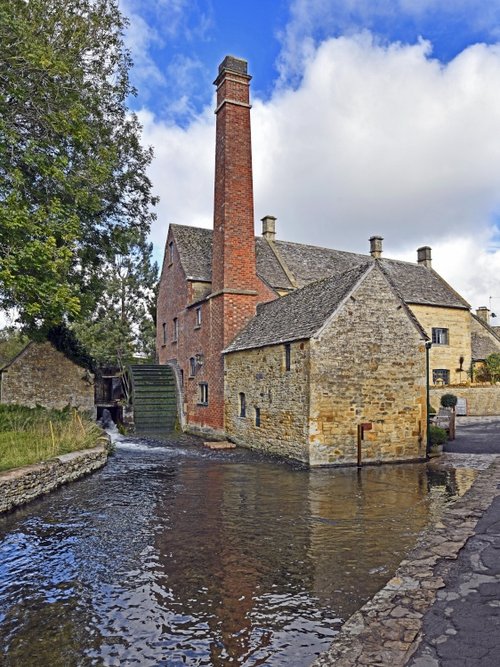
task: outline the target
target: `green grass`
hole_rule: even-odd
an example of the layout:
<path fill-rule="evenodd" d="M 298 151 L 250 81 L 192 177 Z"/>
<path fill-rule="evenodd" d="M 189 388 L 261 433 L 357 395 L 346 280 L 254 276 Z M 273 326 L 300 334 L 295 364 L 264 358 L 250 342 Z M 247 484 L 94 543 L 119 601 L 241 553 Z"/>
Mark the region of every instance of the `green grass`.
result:
<path fill-rule="evenodd" d="M 75 410 L 65 409 L 60 411 L 44 409 L 40 407 L 30 408 L 14 405 L 0 405 L 0 472 L 46 460 L 62 454 L 94 447 L 102 433 L 96 424 L 89 418 L 81 415 Z"/>

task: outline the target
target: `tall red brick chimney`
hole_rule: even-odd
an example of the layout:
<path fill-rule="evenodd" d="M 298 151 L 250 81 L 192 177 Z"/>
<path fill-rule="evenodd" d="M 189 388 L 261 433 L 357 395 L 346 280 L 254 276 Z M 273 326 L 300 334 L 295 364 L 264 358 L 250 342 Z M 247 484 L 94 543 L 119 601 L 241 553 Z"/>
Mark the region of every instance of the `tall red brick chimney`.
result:
<path fill-rule="evenodd" d="M 255 314 L 257 287 L 254 231 L 254 218 L 249 87 L 251 78 L 247 72 L 247 61 L 228 55 L 219 66 L 218 76 L 214 83 L 217 87 L 215 176 L 213 249 L 212 256 L 212 298 L 223 296 L 223 346 L 227 345 L 246 322 Z"/>

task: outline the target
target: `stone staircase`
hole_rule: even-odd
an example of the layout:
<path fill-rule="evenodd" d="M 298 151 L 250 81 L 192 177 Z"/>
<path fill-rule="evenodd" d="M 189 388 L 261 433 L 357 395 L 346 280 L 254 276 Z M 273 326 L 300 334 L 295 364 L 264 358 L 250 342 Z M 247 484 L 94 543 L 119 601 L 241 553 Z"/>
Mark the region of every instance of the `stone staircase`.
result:
<path fill-rule="evenodd" d="M 131 384 L 134 415 L 135 433 L 142 434 L 164 433 L 175 430 L 177 419 L 177 407 L 176 384 L 174 373 L 170 367 L 165 365 L 143 365 L 135 364 L 128 367 Z"/>

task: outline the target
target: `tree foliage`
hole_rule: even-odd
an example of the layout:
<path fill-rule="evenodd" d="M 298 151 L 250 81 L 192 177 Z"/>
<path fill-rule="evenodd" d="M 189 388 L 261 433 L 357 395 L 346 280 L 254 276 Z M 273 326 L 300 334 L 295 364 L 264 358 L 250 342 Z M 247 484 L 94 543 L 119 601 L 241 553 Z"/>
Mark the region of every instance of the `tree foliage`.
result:
<path fill-rule="evenodd" d="M 0 368 L 11 360 L 26 346 L 29 341 L 29 339 L 16 328 L 11 326 L 8 326 L 0 330 Z"/>
<path fill-rule="evenodd" d="M 126 23 L 113 0 L 5 0 L 0 5 L 0 307 L 17 309 L 20 321 L 30 333 L 44 332 L 55 324 L 80 318 L 95 308 L 95 298 L 102 286 L 103 265 L 117 254 L 126 255 L 130 246 L 145 237 L 152 219 L 151 206 L 155 202 L 146 170 L 153 154 L 141 146 L 139 121 L 126 107 L 127 98 L 134 93 L 128 77 L 131 60 L 122 38 Z"/>
<path fill-rule="evenodd" d="M 155 360 L 155 314 L 158 267 L 152 260 L 152 245 L 144 241 L 136 244 L 126 256 L 117 255 L 102 267 L 105 289 L 91 317 L 84 323 L 75 325 L 74 331 L 84 347 L 98 364 L 116 366 L 127 363 L 138 357 L 148 360 Z"/>
<path fill-rule="evenodd" d="M 485 363 L 486 368 L 491 382 L 495 383 L 500 381 L 500 353 L 493 353 L 486 358 Z"/>

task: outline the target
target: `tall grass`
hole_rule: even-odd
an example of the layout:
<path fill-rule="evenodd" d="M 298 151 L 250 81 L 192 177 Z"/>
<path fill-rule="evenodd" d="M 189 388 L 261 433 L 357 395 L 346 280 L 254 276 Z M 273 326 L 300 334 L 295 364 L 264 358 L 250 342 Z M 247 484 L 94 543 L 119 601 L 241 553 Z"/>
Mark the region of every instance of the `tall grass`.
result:
<path fill-rule="evenodd" d="M 95 423 L 87 417 L 83 416 L 74 409 L 54 410 L 47 410 L 41 407 L 31 408 L 14 405 L 0 405 L 0 472 L 46 460 L 62 454 L 94 447 L 102 433 Z"/>

